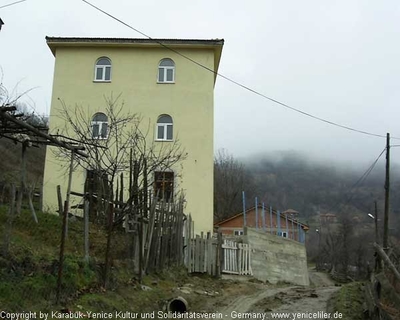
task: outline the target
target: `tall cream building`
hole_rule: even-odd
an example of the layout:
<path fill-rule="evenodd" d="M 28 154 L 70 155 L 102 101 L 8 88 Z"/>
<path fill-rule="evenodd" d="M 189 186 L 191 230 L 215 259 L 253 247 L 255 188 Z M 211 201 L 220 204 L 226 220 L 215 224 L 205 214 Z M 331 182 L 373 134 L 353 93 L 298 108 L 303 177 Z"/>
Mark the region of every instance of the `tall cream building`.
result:
<path fill-rule="evenodd" d="M 55 64 L 50 119 L 50 132 L 54 133 L 65 125 L 60 114 L 62 100 L 67 107 L 81 106 L 92 116 L 91 138 L 107 138 L 107 115 L 104 97 L 119 96 L 128 112 L 140 114 L 144 122 L 149 124 L 150 131 L 148 135 L 149 143 L 160 144 L 173 143 L 177 138 L 187 154 L 186 159 L 176 165 L 166 174 L 154 172 L 162 179 L 167 179 L 175 192 L 183 190 L 186 200 L 185 213 L 192 215 L 196 231 L 210 231 L 213 226 L 213 126 L 214 88 L 224 40 L 148 39 L 94 38 L 72 38 L 46 37 L 47 43 L 55 58 Z M 62 168 L 66 162 L 61 163 L 49 149 L 55 147 L 49 147 L 46 157 L 44 184 L 44 207 L 54 211 L 58 208 L 56 192 L 56 186 L 61 185 L 64 195 L 67 188 L 67 177 Z M 77 169 L 72 180 L 72 191 L 83 192 L 87 172 Z M 73 197 L 74 202 L 79 201 Z"/>

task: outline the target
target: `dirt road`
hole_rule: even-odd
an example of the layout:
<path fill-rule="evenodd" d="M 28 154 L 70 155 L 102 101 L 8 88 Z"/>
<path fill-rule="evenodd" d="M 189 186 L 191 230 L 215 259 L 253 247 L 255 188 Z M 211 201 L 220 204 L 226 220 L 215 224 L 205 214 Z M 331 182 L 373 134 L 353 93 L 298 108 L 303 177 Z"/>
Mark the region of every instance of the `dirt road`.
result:
<path fill-rule="evenodd" d="M 236 295 L 233 290 L 230 294 L 234 296 L 229 297 L 229 293 L 222 297 L 225 303 L 216 300 L 214 308 L 223 314 L 225 319 L 238 319 L 242 318 L 265 319 L 274 319 L 273 315 L 287 313 L 286 319 L 297 319 L 301 317 L 306 318 L 305 313 L 314 313 L 318 316 L 309 317 L 306 319 L 327 319 L 327 303 L 334 292 L 338 290 L 327 274 L 317 272 L 310 270 L 310 277 L 311 287 L 305 287 L 301 286 L 273 287 L 259 284 L 253 286 L 252 293 L 243 294 L 238 291 Z"/>

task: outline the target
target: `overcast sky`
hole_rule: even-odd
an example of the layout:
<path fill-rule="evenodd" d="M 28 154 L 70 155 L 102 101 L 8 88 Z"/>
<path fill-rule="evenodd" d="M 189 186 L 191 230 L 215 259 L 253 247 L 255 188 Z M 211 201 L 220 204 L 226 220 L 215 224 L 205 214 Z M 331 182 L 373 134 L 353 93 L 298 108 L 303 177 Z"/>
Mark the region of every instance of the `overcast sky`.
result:
<path fill-rule="evenodd" d="M 129 24 L 155 38 L 224 38 L 225 42 L 219 72 L 263 94 L 321 118 L 358 129 L 384 135 L 388 132 L 400 138 L 400 2 L 396 0 L 375 1 L 362 0 L 358 1 L 258 0 L 241 1 L 233 0 L 175 0 L 167 1 L 93 0 L 93 3 Z M 372 137 L 331 126 L 286 109 L 274 103 L 219 78 L 215 88 L 215 149 L 224 148 L 239 157 L 249 154 L 282 150 L 296 150 L 327 159 L 354 164 L 361 161 L 366 165 L 374 160 L 385 146 L 385 139 Z M 45 42 L 45 36 L 110 37 L 143 37 L 133 31 L 95 10 L 80 0 L 28 0 L 22 3 L 0 9 L 0 16 L 5 23 L 0 33 L 0 65 L 3 71 L 3 83 L 10 91 L 17 86 L 18 93 L 34 88 L 29 95 L 39 113 L 49 113 L 51 96 L 54 59 Z M 392 160 L 400 163 L 400 148 L 393 149 Z M 14 0 L 0 0 L 1 7 Z M 393 144 L 400 144 L 400 140 L 392 140 Z"/>

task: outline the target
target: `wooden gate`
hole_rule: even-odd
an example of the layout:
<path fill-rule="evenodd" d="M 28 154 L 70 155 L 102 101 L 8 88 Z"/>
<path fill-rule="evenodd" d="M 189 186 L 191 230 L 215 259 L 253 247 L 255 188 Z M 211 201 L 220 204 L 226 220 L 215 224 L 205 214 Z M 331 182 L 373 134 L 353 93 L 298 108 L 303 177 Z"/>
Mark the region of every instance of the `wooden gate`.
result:
<path fill-rule="evenodd" d="M 244 275 L 252 275 L 251 262 L 250 251 L 250 247 L 248 244 L 238 243 L 232 240 L 224 240 L 224 243 L 222 244 L 223 254 L 224 259 L 223 260 L 222 272 L 224 273 Z"/>
<path fill-rule="evenodd" d="M 194 236 L 194 223 L 190 215 L 189 215 L 185 222 L 183 229 L 184 259 L 185 266 L 188 268 L 189 273 L 207 273 L 210 275 L 220 276 L 221 272 L 226 273 L 242 275 L 252 275 L 250 251 L 250 247 L 248 244 L 238 243 L 232 240 L 223 240 L 221 233 L 213 236 L 209 231 L 206 235 L 203 232 L 199 235 Z"/>

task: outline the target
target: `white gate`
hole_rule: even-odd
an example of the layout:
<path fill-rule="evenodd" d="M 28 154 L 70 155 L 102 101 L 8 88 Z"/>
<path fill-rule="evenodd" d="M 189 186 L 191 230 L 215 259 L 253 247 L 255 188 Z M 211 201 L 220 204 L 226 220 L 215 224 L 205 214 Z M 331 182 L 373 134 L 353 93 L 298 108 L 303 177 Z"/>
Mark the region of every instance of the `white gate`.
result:
<path fill-rule="evenodd" d="M 222 244 L 224 261 L 222 271 L 224 273 L 244 275 L 252 275 L 251 263 L 250 252 L 250 247 L 248 244 L 238 243 L 232 240 L 224 240 L 224 243 Z"/>

